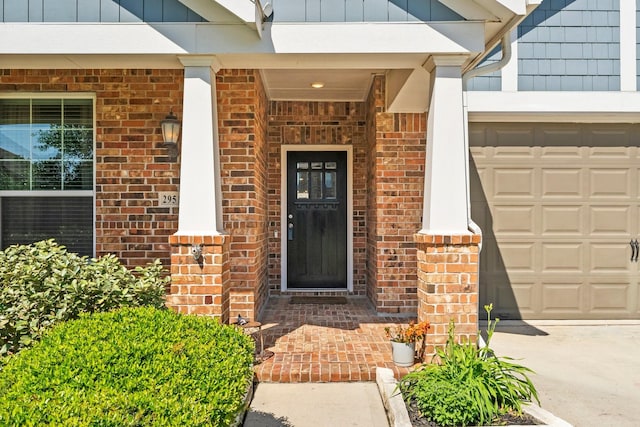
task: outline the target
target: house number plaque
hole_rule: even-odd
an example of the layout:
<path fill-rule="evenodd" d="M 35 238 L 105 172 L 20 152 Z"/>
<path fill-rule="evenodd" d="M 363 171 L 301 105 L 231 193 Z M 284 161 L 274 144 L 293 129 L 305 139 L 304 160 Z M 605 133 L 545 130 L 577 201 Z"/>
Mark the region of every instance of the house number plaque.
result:
<path fill-rule="evenodd" d="M 178 192 L 158 192 L 158 206 L 163 207 L 177 207 L 179 198 Z"/>

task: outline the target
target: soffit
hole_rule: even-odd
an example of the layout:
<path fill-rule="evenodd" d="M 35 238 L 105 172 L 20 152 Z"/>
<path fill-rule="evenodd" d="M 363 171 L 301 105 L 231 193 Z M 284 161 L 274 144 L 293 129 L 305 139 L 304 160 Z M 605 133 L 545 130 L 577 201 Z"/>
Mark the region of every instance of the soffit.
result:
<path fill-rule="evenodd" d="M 261 71 L 264 85 L 270 99 L 277 100 L 307 100 L 330 101 L 364 101 L 368 96 L 373 75 L 385 73 L 383 69 L 342 69 L 338 70 L 316 69 L 265 69 Z M 311 83 L 319 83 L 324 86 L 320 88 L 313 88 Z"/>

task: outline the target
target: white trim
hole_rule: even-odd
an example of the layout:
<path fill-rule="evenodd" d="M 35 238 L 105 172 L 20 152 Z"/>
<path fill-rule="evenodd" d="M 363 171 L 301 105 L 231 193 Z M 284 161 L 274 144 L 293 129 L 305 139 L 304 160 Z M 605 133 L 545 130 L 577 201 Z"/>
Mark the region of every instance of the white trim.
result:
<path fill-rule="evenodd" d="M 620 33 L 620 91 L 637 91 L 636 40 L 636 0 L 620 0 L 620 25 L 619 29 Z"/>
<path fill-rule="evenodd" d="M 32 191 L 26 190 L 0 190 L 0 197 L 83 197 L 94 196 L 94 191 L 90 190 L 36 190 Z"/>
<path fill-rule="evenodd" d="M 212 0 L 216 3 L 220 5 L 243 21 L 248 23 L 251 22 L 255 22 L 255 10 L 256 6 L 253 1 L 247 0 Z"/>
<path fill-rule="evenodd" d="M 474 122 L 590 122 L 615 123 L 640 123 L 640 92 L 505 92 L 495 92 L 469 91 L 467 94 L 469 121 Z"/>
<path fill-rule="evenodd" d="M 518 91 L 518 50 L 517 27 L 511 31 L 511 59 L 501 70 L 501 91 Z"/>
<path fill-rule="evenodd" d="M 353 292 L 353 270 L 354 266 L 353 259 L 353 147 L 349 145 L 292 145 L 289 144 L 281 146 L 281 157 L 280 161 L 281 169 L 280 221 L 281 220 L 280 234 L 281 248 L 281 291 L 287 291 L 287 232 L 286 228 L 287 220 L 287 153 L 291 151 L 343 151 L 347 153 L 347 266 L 347 292 Z M 340 288 L 328 289 L 295 289 L 295 291 L 324 291 L 331 292 L 345 290 Z"/>
<path fill-rule="evenodd" d="M 217 73 L 222 67 L 221 63 L 217 57 L 212 55 L 204 55 L 202 56 L 178 56 L 178 59 L 184 67 L 210 67 L 213 71 Z"/>
<path fill-rule="evenodd" d="M 148 54 L 171 55 L 202 54 L 208 55 L 223 54 L 245 54 L 247 65 L 251 64 L 252 54 L 261 53 L 327 53 L 331 54 L 342 53 L 354 54 L 377 53 L 382 54 L 407 53 L 478 54 L 484 51 L 485 23 L 464 21 L 450 22 L 417 22 L 392 22 L 344 23 L 265 23 L 262 39 L 245 24 L 183 23 L 70 23 L 66 24 L 46 23 L 0 23 L 0 54 L 35 55 L 43 54 L 60 55 L 109 55 Z M 56 43 L 41 43 L 54 37 Z"/>
<path fill-rule="evenodd" d="M 44 99 L 92 99 L 94 103 L 94 114 L 95 112 L 95 108 L 96 94 L 93 92 L 11 92 L 5 91 L 0 93 L 0 98 L 17 99 L 35 98 Z"/>

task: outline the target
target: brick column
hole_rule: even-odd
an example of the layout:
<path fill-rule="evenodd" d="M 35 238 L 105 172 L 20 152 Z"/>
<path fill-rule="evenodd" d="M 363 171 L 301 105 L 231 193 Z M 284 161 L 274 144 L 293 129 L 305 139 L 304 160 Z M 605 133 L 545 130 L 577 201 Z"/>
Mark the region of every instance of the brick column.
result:
<path fill-rule="evenodd" d="M 183 123 L 181 149 L 180 190 L 178 228 L 176 234 L 170 237 L 171 253 L 171 285 L 170 294 L 167 298 L 167 305 L 183 313 L 208 315 L 220 318 L 221 322 L 227 322 L 229 317 L 229 288 L 230 276 L 229 253 L 230 237 L 224 232 L 223 225 L 219 144 L 218 137 L 217 101 L 215 72 L 219 67 L 216 57 L 187 57 L 178 58 L 184 65 Z M 192 252 L 193 248 L 202 248 L 202 256 L 195 259 Z"/>
<path fill-rule="evenodd" d="M 435 347 L 446 343 L 449 320 L 453 318 L 456 328 L 456 337 L 465 337 L 475 342 L 478 326 L 478 300 L 479 248 L 482 236 L 478 234 L 442 235 L 419 234 L 413 235 L 417 248 L 418 272 L 418 321 L 428 320 L 432 326 L 428 336 L 425 354 L 430 355 L 435 353 Z"/>
<path fill-rule="evenodd" d="M 227 323 L 229 319 L 229 285 L 230 279 L 229 256 L 229 236 L 224 235 L 208 236 L 196 236 L 174 235 L 170 237 L 171 251 L 171 291 L 167 298 L 167 305 L 177 311 L 183 313 L 208 315 L 219 318 L 222 323 Z M 195 260 L 192 253 L 192 245 L 202 245 L 202 256 L 199 260 Z"/>

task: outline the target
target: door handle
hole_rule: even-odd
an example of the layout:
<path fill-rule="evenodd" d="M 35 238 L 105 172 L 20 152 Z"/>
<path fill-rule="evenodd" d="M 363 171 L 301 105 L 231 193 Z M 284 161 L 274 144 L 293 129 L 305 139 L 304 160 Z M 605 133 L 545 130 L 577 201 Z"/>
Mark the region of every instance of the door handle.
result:
<path fill-rule="evenodd" d="M 289 221 L 287 228 L 287 236 L 289 241 L 292 241 L 294 238 L 294 224 L 290 222 Z"/>
<path fill-rule="evenodd" d="M 638 240 L 636 239 L 634 240 L 635 252 L 635 256 L 633 260 L 634 262 L 638 262 L 638 260 L 640 249 L 640 244 Z"/>
<path fill-rule="evenodd" d="M 632 239 L 629 243 L 631 247 L 631 256 L 630 261 L 633 262 L 637 262 L 638 260 L 638 251 L 640 247 L 639 243 L 637 239 Z"/>

